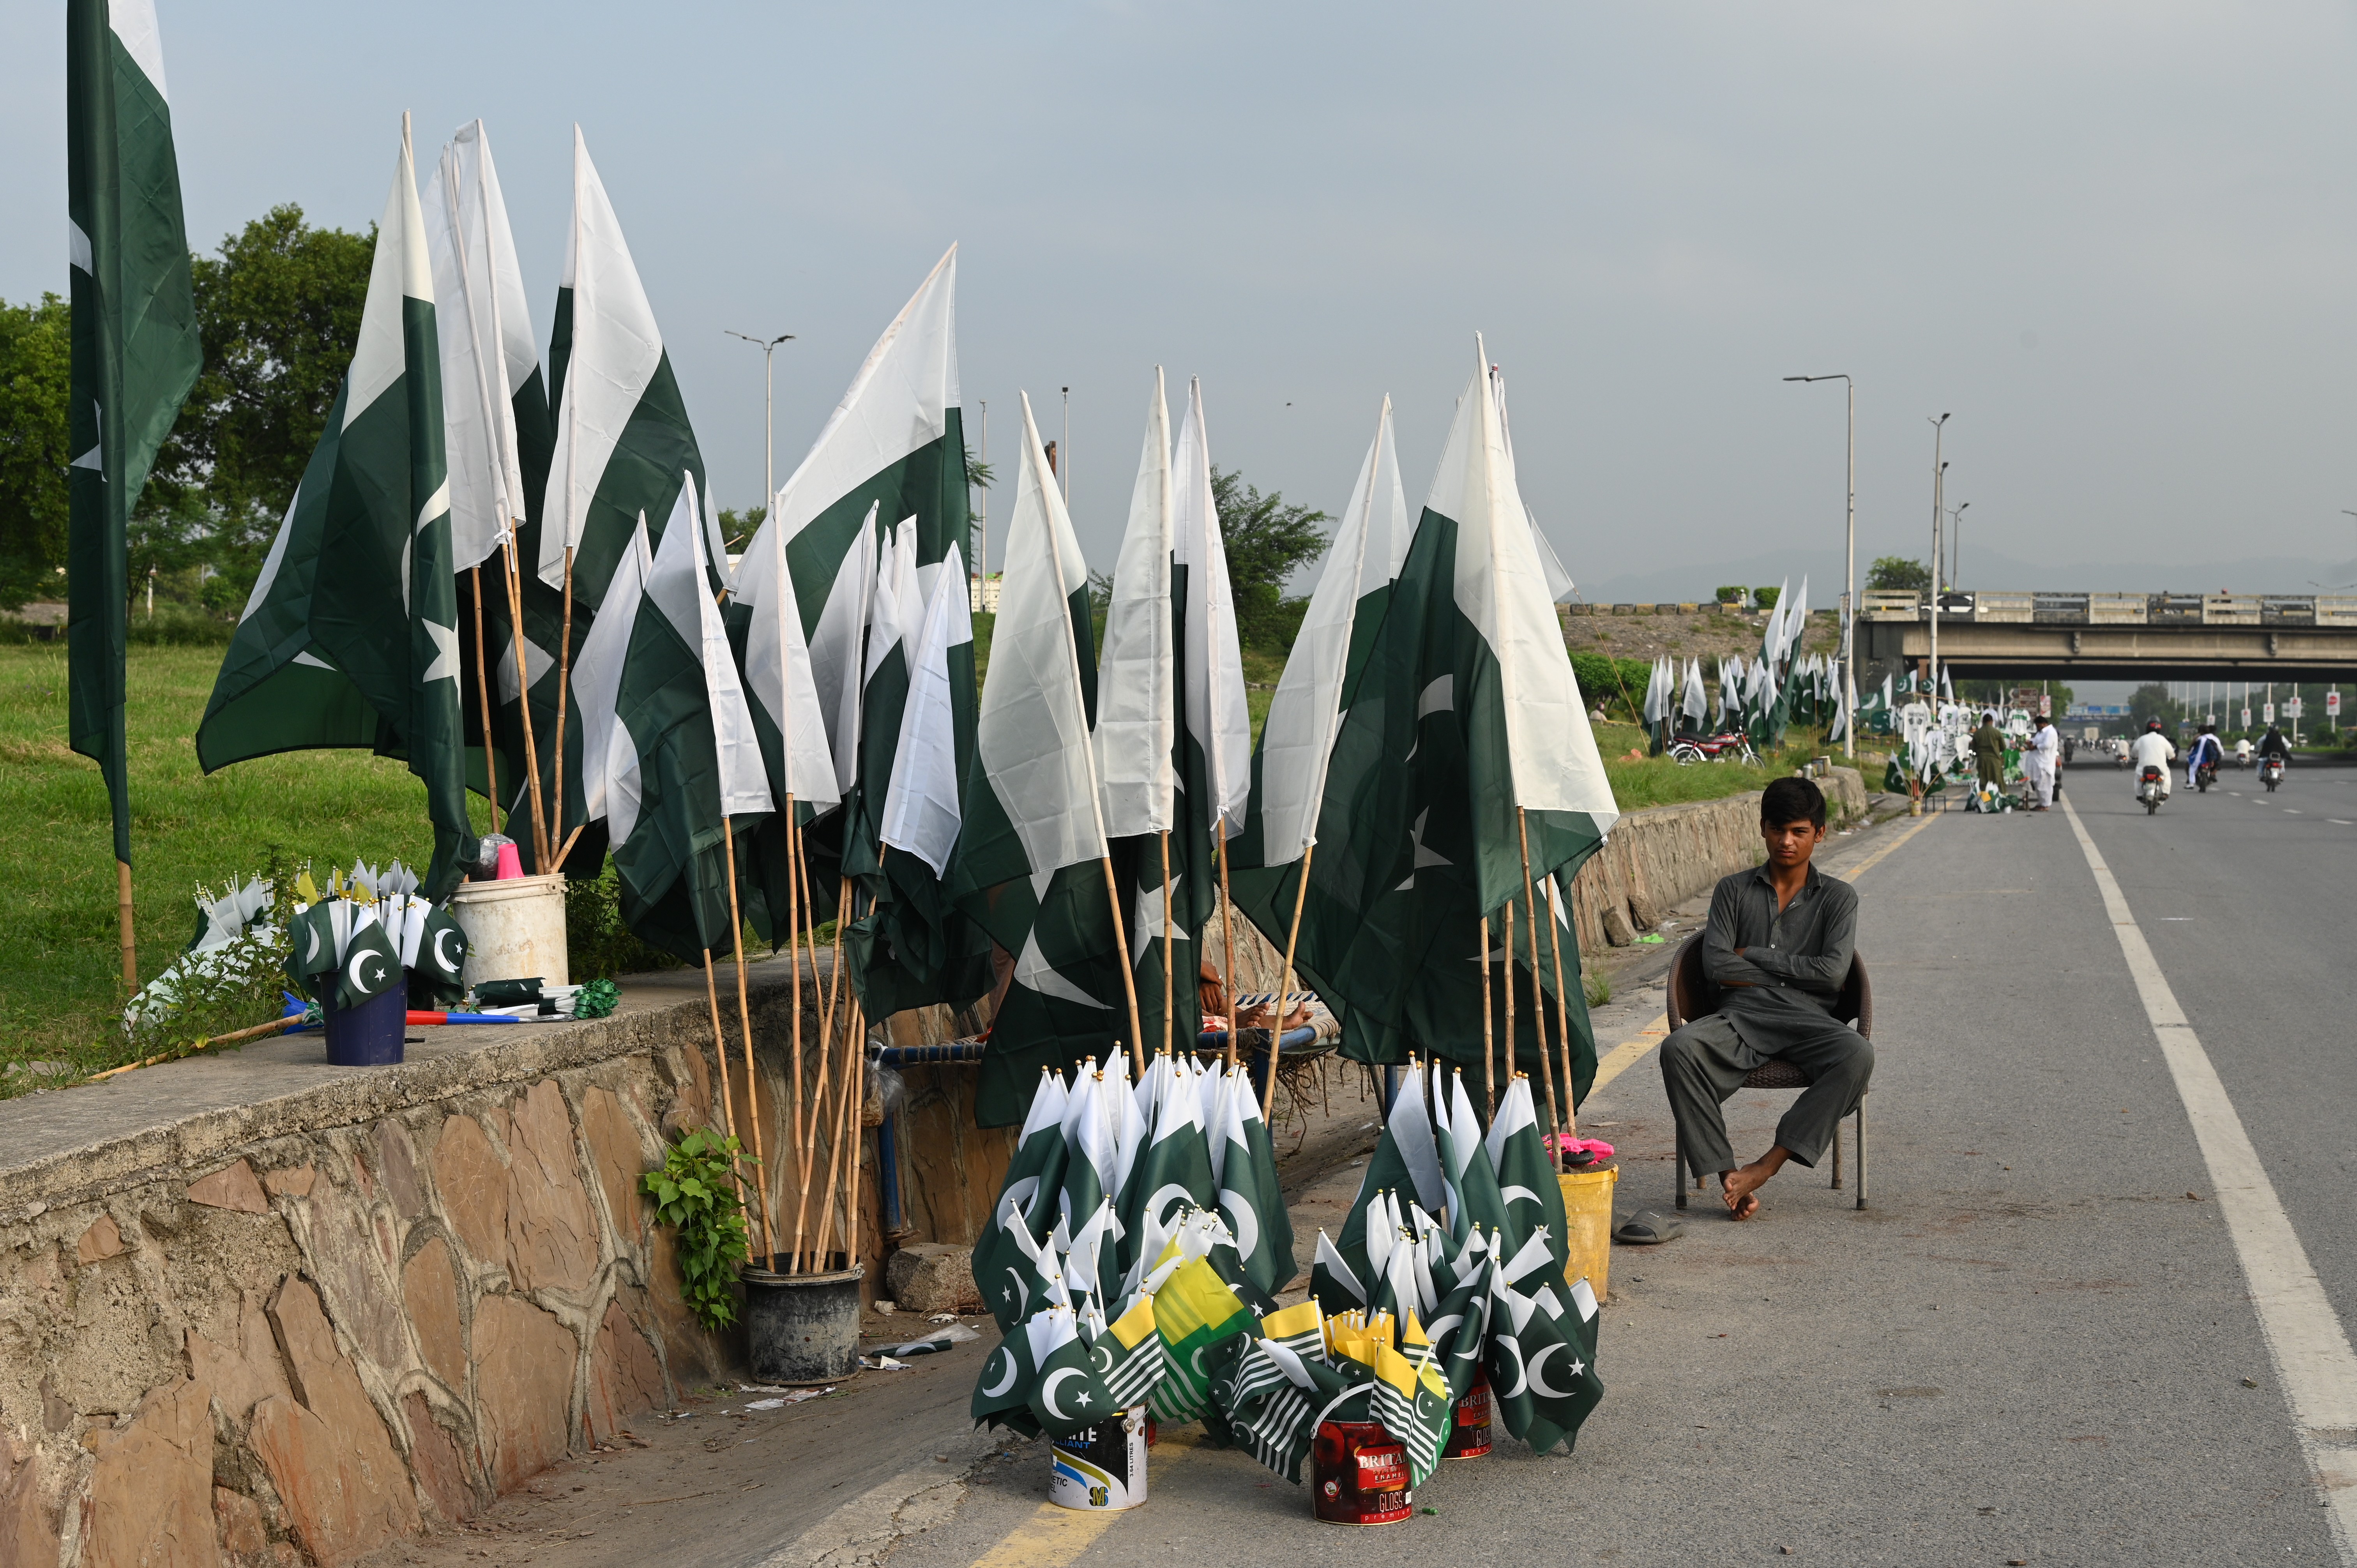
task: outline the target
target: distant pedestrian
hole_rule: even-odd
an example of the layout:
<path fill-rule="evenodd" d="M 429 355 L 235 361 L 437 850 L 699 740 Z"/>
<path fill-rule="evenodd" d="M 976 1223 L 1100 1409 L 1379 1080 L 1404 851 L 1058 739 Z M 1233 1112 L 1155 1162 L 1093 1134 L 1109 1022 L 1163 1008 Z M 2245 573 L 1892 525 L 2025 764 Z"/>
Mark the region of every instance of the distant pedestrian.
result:
<path fill-rule="evenodd" d="M 2001 791 L 2003 780 L 2005 741 L 2002 734 L 1995 725 L 1995 715 L 1992 712 L 1985 712 L 1982 723 L 1973 733 L 1970 738 L 1980 786 L 1992 792 Z"/>
<path fill-rule="evenodd" d="M 2055 791 L 2055 770 L 2058 758 L 2059 740 L 2048 715 L 2039 714 L 2033 720 L 2034 728 L 2022 752 L 2025 779 L 2034 802 L 2029 809 L 2034 811 L 2044 811 L 2050 809 Z"/>

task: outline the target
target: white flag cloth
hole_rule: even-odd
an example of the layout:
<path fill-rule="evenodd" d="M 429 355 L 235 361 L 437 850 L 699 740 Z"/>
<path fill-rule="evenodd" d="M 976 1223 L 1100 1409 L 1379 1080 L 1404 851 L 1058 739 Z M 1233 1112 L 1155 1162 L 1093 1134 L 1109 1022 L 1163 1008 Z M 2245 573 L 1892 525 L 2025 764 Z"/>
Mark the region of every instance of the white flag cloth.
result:
<path fill-rule="evenodd" d="M 779 731 L 782 743 L 770 768 L 770 787 L 780 806 L 788 794 L 822 815 L 841 802 L 841 785 L 828 743 L 827 724 L 813 676 L 813 666 L 790 572 L 786 570 L 783 532 L 763 528 L 752 542 L 739 567 L 739 601 L 748 603 L 750 612 L 744 669 L 748 696 Z"/>
<path fill-rule="evenodd" d="M 554 452 L 547 481 L 538 571 L 546 585 L 560 588 L 565 582 L 566 549 L 579 544 L 602 476 L 663 356 L 661 334 L 619 224 L 576 124 L 574 152 L 574 214 L 562 285 L 573 291 L 573 333 L 564 384 L 558 391 Z"/>
<path fill-rule="evenodd" d="M 910 650 L 909 681 L 882 820 L 882 837 L 887 845 L 909 851 L 926 862 L 938 878 L 943 874 L 959 832 L 961 814 L 949 657 L 951 647 L 972 640 L 970 604 L 961 551 L 952 543 L 944 570 L 936 575 L 916 646 Z"/>
<path fill-rule="evenodd" d="M 1781 650 L 1788 663 L 1797 667 L 1798 656 L 1806 629 L 1808 579 L 1805 573 L 1799 592 L 1783 609 L 1783 627 L 1781 635 Z"/>
<path fill-rule="evenodd" d="M 1315 840 L 1315 830 L 1340 718 L 1343 682 L 1359 602 L 1397 576 L 1413 530 L 1394 444 L 1391 401 L 1385 396 L 1372 441 L 1271 703 L 1262 743 L 1263 865 L 1280 865 L 1297 861 Z"/>
<path fill-rule="evenodd" d="M 683 487 L 655 556 L 647 591 L 690 648 L 699 650 L 717 756 L 723 814 L 731 817 L 774 811 L 760 749 L 721 612 L 710 589 L 702 515 L 693 475 L 683 474 Z"/>
<path fill-rule="evenodd" d="M 538 368 L 538 353 L 509 220 L 483 123 L 479 119 L 460 128 L 443 150 L 421 201 L 434 277 L 456 570 L 464 571 L 490 556 L 506 531 L 526 515 L 527 501 L 511 398 Z"/>
<path fill-rule="evenodd" d="M 1203 750 L 1208 797 L 1200 807 L 1207 821 L 1227 822 L 1227 837 L 1241 831 L 1250 788 L 1250 725 L 1230 580 L 1212 489 L 1200 381 L 1190 378 L 1189 402 L 1173 452 L 1174 562 L 1188 571 L 1185 613 L 1185 711 L 1189 733 Z"/>
<path fill-rule="evenodd" d="M 605 606 L 583 642 L 570 674 L 572 698 L 579 712 L 582 738 L 582 783 L 586 822 L 616 819 L 634 824 L 640 795 L 638 779 L 639 747 L 617 711 L 629 648 L 652 564 L 645 520 L 642 514 L 609 583 Z M 609 824 L 609 836 L 616 843 L 627 837 L 627 830 L 614 831 Z"/>
<path fill-rule="evenodd" d="M 1017 834 L 1033 875 L 1104 857 L 1107 849 L 1071 619 L 1071 595 L 1086 590 L 1087 570 L 1060 493 L 1049 478 L 1027 393 L 1023 399 L 1024 426 L 1015 501 L 1007 536 L 1000 604 L 977 716 L 976 748 L 985 776 Z"/>
<path fill-rule="evenodd" d="M 1157 366 L 1126 529 L 1115 569 L 1098 673 L 1096 745 L 1106 832 L 1114 837 L 1156 833 L 1175 827 L 1176 669 L 1171 598 L 1173 533 L 1172 462 L 1163 371 Z"/>

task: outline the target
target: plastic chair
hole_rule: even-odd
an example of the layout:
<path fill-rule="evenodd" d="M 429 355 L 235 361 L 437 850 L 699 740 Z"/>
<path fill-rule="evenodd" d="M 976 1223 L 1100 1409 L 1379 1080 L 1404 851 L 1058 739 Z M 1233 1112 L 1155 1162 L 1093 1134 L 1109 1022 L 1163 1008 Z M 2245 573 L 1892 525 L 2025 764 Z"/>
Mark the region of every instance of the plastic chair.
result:
<path fill-rule="evenodd" d="M 1666 986 L 1666 1022 L 1673 1032 L 1686 1023 L 1719 1010 L 1722 989 L 1709 978 L 1703 961 L 1702 932 L 1686 937 L 1674 956 Z M 1851 966 L 1833 1009 L 1834 1018 L 1852 1025 L 1862 1037 L 1872 1040 L 1873 1004 L 1870 983 L 1863 955 L 1854 951 Z M 1773 1058 L 1749 1073 L 1742 1082 L 1742 1089 L 1798 1090 L 1808 1088 L 1808 1080 L 1792 1065 Z M 1864 1095 L 1853 1115 L 1857 1150 L 1857 1209 L 1867 1207 Z M 1838 1126 L 1834 1133 L 1831 1188 L 1840 1190 L 1844 1183 L 1841 1139 Z M 1687 1166 L 1682 1144 L 1678 1152 L 1676 1208 L 1688 1207 Z"/>

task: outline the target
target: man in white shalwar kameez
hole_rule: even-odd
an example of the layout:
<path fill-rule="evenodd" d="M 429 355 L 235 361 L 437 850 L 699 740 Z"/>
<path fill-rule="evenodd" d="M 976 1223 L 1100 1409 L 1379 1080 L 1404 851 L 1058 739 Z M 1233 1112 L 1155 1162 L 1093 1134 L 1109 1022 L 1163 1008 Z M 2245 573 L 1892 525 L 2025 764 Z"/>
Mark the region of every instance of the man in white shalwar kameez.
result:
<path fill-rule="evenodd" d="M 2059 747 L 2058 738 L 2048 716 L 2040 714 L 2035 717 L 2033 731 L 2022 748 L 2022 762 L 2026 786 L 2035 801 L 2029 809 L 2035 812 L 2050 810 L 2053 794 Z"/>

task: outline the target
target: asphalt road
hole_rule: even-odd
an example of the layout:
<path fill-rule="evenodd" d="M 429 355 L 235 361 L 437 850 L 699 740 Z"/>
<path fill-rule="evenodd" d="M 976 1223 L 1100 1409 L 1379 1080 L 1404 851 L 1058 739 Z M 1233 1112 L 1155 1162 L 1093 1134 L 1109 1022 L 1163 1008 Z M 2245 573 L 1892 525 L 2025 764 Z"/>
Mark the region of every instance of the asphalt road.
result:
<path fill-rule="evenodd" d="M 1760 1219 L 1737 1226 L 1698 1198 L 1681 1240 L 1616 1254 L 1598 1360 L 1609 1391 L 1573 1454 L 1541 1458 L 1506 1439 L 1491 1458 L 1447 1465 L 1416 1499 L 1437 1511 L 1382 1530 L 1342 1532 L 1313 1524 L 1305 1495 L 1236 1455 L 1193 1448 L 1176 1434 L 1157 1452 L 1146 1506 L 1108 1520 L 1043 1511 L 1045 1452 L 1016 1442 L 977 1466 L 955 1510 L 892 1552 L 892 1568 L 1103 1566 L 1146 1560 L 1365 1564 L 1450 1556 L 1600 1563 L 2346 1563 L 2295 1423 L 2317 1426 L 2315 1380 L 2287 1391 L 2270 1346 L 2306 1345 L 2329 1373 L 2357 1316 L 2357 1231 L 2348 1136 L 2357 1101 L 2335 961 L 2357 908 L 2357 771 L 2304 768 L 2273 798 L 2246 774 L 2146 817 L 2119 772 L 2087 766 L 2068 771 L 2067 797 L 2126 901 L 2120 928 L 2067 813 L 1903 821 L 1843 844 L 1831 870 L 1878 857 L 1857 879 L 1878 1007 L 1878 1069 L 1869 1102 L 1870 1208 L 1794 1166 L 1768 1185 Z M 1627 1069 L 1589 1101 L 1583 1125 L 1623 1150 L 1622 1209 L 1672 1200 L 1671 1128 L 1649 1036 L 1632 1031 Z M 2181 1086 L 2204 1055 L 2266 1177 L 2212 1192 L 2222 1102 Z M 1744 1091 L 1728 1107 L 1738 1150 L 1765 1148 L 1787 1095 Z M 2252 1293 L 2243 1258 L 2285 1269 L 2304 1254 L 2324 1287 Z M 2182 1005 L 2187 1030 L 2149 1010 L 2166 993 Z M 2290 1224 L 2252 1240 L 2269 1212 Z M 2138 979 L 2129 948 L 2158 962 Z"/>

